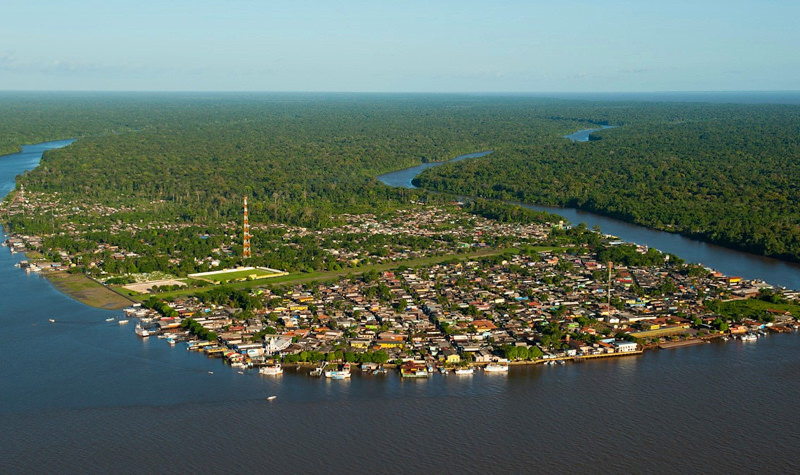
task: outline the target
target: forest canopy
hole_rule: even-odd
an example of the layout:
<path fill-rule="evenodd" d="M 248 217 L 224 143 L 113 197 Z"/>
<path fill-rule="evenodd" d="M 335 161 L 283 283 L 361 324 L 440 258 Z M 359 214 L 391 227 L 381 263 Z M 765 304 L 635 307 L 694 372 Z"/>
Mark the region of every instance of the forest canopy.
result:
<path fill-rule="evenodd" d="M 428 161 L 445 160 L 463 153 L 492 149 L 494 154 L 429 169 L 415 182 L 423 188 L 447 193 L 538 204 L 572 206 L 766 255 L 800 261 L 800 108 L 796 106 L 668 103 L 587 102 L 518 96 L 333 94 L 64 94 L 0 93 L 0 150 L 10 153 L 25 143 L 78 137 L 72 146 L 46 153 L 39 167 L 18 180 L 29 190 L 121 209 L 113 219 L 127 221 L 155 218 L 208 226 L 240 219 L 242 195 L 250 196 L 251 220 L 324 227 L 342 213 L 390 209 L 426 195 L 424 191 L 387 188 L 375 179 L 375 175 Z M 567 133 L 600 125 L 619 126 L 595 133 L 589 143 L 573 143 L 562 137 Z M 520 218 L 480 201 L 475 210 L 501 219 Z M 11 220 L 11 225 L 35 229 L 36 216 Z M 70 218 L 103 221 L 99 215 Z"/>

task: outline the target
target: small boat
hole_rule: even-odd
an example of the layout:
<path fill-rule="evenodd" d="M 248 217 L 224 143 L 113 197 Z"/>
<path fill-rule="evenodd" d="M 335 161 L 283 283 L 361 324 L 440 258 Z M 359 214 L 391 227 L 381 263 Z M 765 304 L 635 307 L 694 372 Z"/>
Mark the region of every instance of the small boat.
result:
<path fill-rule="evenodd" d="M 105 321 L 108 322 L 114 321 L 116 319 L 113 317 L 109 317 L 111 318 L 106 318 Z"/>
<path fill-rule="evenodd" d="M 268 396 L 266 399 L 269 401 L 275 400 L 278 397 L 275 395 L 270 395 L 272 396 Z"/>
<path fill-rule="evenodd" d="M 137 336 L 144 337 L 148 337 L 152 334 L 151 333 L 150 331 L 144 328 L 139 324 L 137 324 L 135 328 L 135 333 Z"/>
<path fill-rule="evenodd" d="M 266 366 L 259 368 L 259 374 L 268 375 L 280 375 L 284 372 L 280 364 L 272 365 Z"/>
<path fill-rule="evenodd" d="M 457 375 L 470 375 L 474 374 L 474 372 L 473 368 L 459 368 L 453 372 Z"/>
<path fill-rule="evenodd" d="M 424 366 L 415 363 L 411 361 L 402 364 L 400 370 L 400 374 L 402 378 L 428 378 L 429 374 Z"/>
<path fill-rule="evenodd" d="M 350 364 L 346 363 L 340 368 L 336 370 L 326 370 L 324 373 L 326 378 L 337 379 L 346 379 L 351 377 L 350 369 Z"/>
<path fill-rule="evenodd" d="M 206 373 L 210 374 L 214 374 L 214 372 L 213 371 L 209 371 Z"/>
<path fill-rule="evenodd" d="M 443 367 L 439 367 L 439 372 L 442 374 L 448 374 L 449 372 L 449 370 Z"/>
<path fill-rule="evenodd" d="M 129 320 L 125 319 L 121 319 L 123 320 L 119 320 L 118 323 L 120 325 L 128 324 L 129 322 Z"/>
<path fill-rule="evenodd" d="M 509 368 L 506 364 L 491 363 L 484 367 L 484 372 L 508 372 Z"/>
<path fill-rule="evenodd" d="M 49 319 L 48 319 L 50 323 L 55 323 L 55 319 L 51 318 Z"/>

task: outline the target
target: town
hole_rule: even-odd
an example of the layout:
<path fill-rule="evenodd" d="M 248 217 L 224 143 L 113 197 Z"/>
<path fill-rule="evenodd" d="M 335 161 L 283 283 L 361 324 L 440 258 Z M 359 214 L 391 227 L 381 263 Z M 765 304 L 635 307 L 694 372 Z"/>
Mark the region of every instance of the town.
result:
<path fill-rule="evenodd" d="M 698 266 L 670 265 L 644 267 L 602 264 L 594 253 L 550 250 L 500 255 L 383 272 L 371 272 L 334 281 L 270 287 L 252 291 L 235 300 L 248 302 L 240 307 L 213 303 L 211 296 L 177 298 L 169 304 L 153 298 L 142 307 L 128 309 L 127 314 L 143 319 L 137 333 L 164 337 L 172 343 L 186 339 L 190 348 L 223 358 L 236 368 L 261 367 L 266 374 L 280 373 L 280 364 L 314 368 L 309 374 L 343 374 L 320 369 L 325 365 L 360 365 L 370 374 L 398 365 L 403 376 L 423 377 L 432 371 L 471 373 L 476 366 L 502 371 L 514 364 L 560 364 L 594 358 L 637 355 L 647 348 L 667 348 L 735 337 L 745 341 L 774 332 L 790 332 L 797 328 L 796 318 L 788 311 L 769 308 L 756 318 L 727 318 L 709 309 L 708 299 L 737 301 L 760 296 L 786 302 L 798 299 L 795 292 L 776 291 L 764 283 L 728 277 Z M 639 254 L 649 252 L 631 245 L 615 244 Z"/>
<path fill-rule="evenodd" d="M 639 355 L 648 348 L 668 348 L 728 339 L 753 340 L 770 332 L 788 332 L 797 328 L 798 293 L 718 272 L 642 246 L 626 243 L 585 227 L 538 219 L 507 223 L 468 212 L 462 202 L 438 205 L 412 203 L 410 207 L 383 214 L 343 214 L 336 226 L 315 230 L 279 224 L 254 224 L 251 229 L 260 247 L 253 258 L 279 254 L 299 259 L 312 249 L 316 265 L 301 260 L 287 264 L 291 273 L 264 267 L 244 267 L 230 275 L 224 267 L 241 263 L 240 226 L 233 222 L 216 231 L 196 225 L 160 223 L 127 224 L 119 219 L 105 231 L 109 241 L 91 248 L 86 244 L 52 248 L 53 243 L 80 242 L 94 230 L 74 219 L 69 228 L 40 235 L 12 234 L 5 243 L 11 250 L 41 256 L 19 266 L 47 273 L 77 269 L 140 302 L 126 310 L 127 317 L 137 317 L 136 335 L 157 338 L 217 357 L 240 370 L 257 367 L 264 374 L 280 374 L 288 365 L 304 369 L 308 374 L 348 378 L 351 365 L 359 365 L 365 372 L 380 373 L 397 366 L 404 377 L 426 377 L 431 371 L 472 373 L 476 367 L 505 372 L 513 364 L 561 364 L 589 359 Z M 152 257 L 169 265 L 151 272 L 138 272 L 154 231 L 161 237 L 174 233 L 191 235 L 206 256 L 191 255 L 189 248 Z M 20 192 L 8 206 L 9 214 L 45 209 L 61 215 L 88 213 L 112 216 L 125 210 L 82 208 L 80 204 L 48 201 L 43 195 Z M 163 271 L 182 269 L 195 271 L 179 277 Z"/>

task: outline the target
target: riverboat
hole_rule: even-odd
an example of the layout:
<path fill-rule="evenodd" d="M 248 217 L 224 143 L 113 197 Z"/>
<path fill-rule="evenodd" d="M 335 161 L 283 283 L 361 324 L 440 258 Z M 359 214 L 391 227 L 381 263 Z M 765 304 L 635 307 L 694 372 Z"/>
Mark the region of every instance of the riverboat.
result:
<path fill-rule="evenodd" d="M 283 370 L 280 364 L 276 364 L 274 365 L 270 365 L 259 368 L 259 374 L 268 375 L 279 375 L 283 373 Z"/>
<path fill-rule="evenodd" d="M 402 378 L 427 378 L 429 374 L 425 366 L 416 364 L 412 362 L 406 362 L 401 366 L 400 370 L 400 374 Z"/>
<path fill-rule="evenodd" d="M 507 364 L 491 363 L 484 367 L 484 371 L 487 372 L 508 372 L 509 368 Z"/>
<path fill-rule="evenodd" d="M 351 377 L 350 366 L 349 364 L 344 364 L 340 369 L 334 370 L 326 370 L 324 373 L 326 378 L 337 379 L 346 379 Z"/>
<path fill-rule="evenodd" d="M 144 337 L 149 337 L 152 333 L 151 331 L 143 327 L 139 324 L 137 324 L 135 328 L 135 333 L 137 336 Z"/>

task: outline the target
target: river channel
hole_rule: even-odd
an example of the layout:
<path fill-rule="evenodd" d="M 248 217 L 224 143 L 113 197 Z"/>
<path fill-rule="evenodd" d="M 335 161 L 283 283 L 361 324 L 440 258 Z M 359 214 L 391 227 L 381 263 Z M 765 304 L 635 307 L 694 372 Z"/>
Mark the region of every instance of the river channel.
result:
<path fill-rule="evenodd" d="M 0 352 L 0 430 L 0 473 L 207 473 L 211 472 L 298 473 L 346 473 L 715 472 L 797 472 L 798 466 L 794 454 L 800 442 L 796 404 L 800 388 L 800 335 L 771 335 L 756 342 L 723 342 L 672 350 L 653 351 L 640 356 L 557 366 L 513 367 L 508 374 L 434 375 L 428 380 L 402 380 L 396 375 L 374 376 L 355 373 L 351 380 L 337 381 L 311 378 L 288 371 L 280 377 L 264 377 L 247 370 L 241 374 L 215 360 L 155 338 L 139 339 L 131 327 L 104 320 L 119 313 L 89 308 L 56 291 L 47 280 L 12 266 L 23 257 L 0 248 L 0 327 L 4 331 Z M 0 157 L 0 181 L 8 190 L 16 175 L 36 166 L 38 159 L 20 154 Z"/>
<path fill-rule="evenodd" d="M 583 223 L 590 227 L 599 226 L 603 233 L 614 235 L 625 241 L 644 245 L 677 255 L 689 262 L 700 263 L 720 271 L 727 275 L 736 275 L 751 279 L 761 279 L 771 284 L 793 289 L 800 289 L 800 264 L 788 262 L 731 249 L 675 234 L 651 229 L 594 213 L 577 209 L 514 203 L 527 208 L 559 215 L 574 224 Z M 462 155 L 449 161 L 429 163 L 377 176 L 380 181 L 389 186 L 415 188 L 410 182 L 425 169 L 456 161 L 488 155 L 492 151 L 486 151 L 472 154 Z M 610 127 L 604 127 L 599 129 L 587 129 L 576 132 L 564 137 L 577 142 L 587 142 L 590 133 Z"/>

